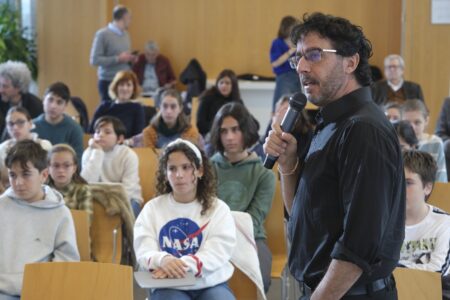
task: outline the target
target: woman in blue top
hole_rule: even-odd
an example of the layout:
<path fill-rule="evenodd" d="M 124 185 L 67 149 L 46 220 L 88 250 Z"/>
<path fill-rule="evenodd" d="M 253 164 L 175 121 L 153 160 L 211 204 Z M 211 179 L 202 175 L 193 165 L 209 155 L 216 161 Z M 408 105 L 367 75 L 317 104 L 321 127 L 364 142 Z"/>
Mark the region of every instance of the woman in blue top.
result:
<path fill-rule="evenodd" d="M 270 51 L 270 59 L 273 70 L 276 76 L 276 83 L 273 100 L 272 111 L 274 113 L 275 104 L 282 95 L 289 94 L 300 91 L 301 87 L 298 75 L 295 70 L 290 67 L 289 59 L 296 51 L 295 47 L 290 40 L 290 33 L 292 28 L 298 21 L 297 19 L 291 16 L 285 16 L 282 20 L 278 32 L 278 37 L 273 40 Z"/>
<path fill-rule="evenodd" d="M 146 126 L 144 110 L 141 104 L 139 103 L 132 102 L 132 99 L 136 99 L 139 94 L 139 84 L 136 75 L 131 71 L 121 71 L 117 73 L 109 87 L 109 92 L 110 96 L 113 101 L 103 101 L 96 110 L 90 126 L 90 133 L 94 133 L 94 125 L 97 119 L 105 115 L 114 116 L 122 121 L 126 128 L 126 133 L 125 138 L 129 138 L 141 133 Z"/>

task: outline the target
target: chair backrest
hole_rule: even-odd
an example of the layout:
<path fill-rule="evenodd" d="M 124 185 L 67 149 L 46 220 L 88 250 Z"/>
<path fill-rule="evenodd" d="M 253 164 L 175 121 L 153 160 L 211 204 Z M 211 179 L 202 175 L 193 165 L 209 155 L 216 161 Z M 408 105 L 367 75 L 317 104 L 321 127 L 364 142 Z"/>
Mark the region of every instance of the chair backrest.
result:
<path fill-rule="evenodd" d="M 253 300 L 258 299 L 257 287 L 253 281 L 250 278 L 237 268 L 235 268 L 232 276 L 229 280 L 228 283 L 236 298 L 240 300 Z"/>
<path fill-rule="evenodd" d="M 442 299 L 441 277 L 441 273 L 418 270 L 403 268 L 396 268 L 393 272 L 396 283 L 398 294 L 398 300 L 412 300 L 435 299 Z"/>
<path fill-rule="evenodd" d="M 90 261 L 91 259 L 90 239 L 89 226 L 89 222 L 88 215 L 86 211 L 78 210 L 71 209 L 72 217 L 74 222 L 78 249 L 80 256 L 81 261 Z"/>
<path fill-rule="evenodd" d="M 25 267 L 21 300 L 39 300 L 43 299 L 74 300 L 84 299 L 109 300 L 133 300 L 133 281 L 132 268 L 129 266 L 101 263 L 87 262 L 51 262 L 49 263 L 41 263 L 27 264 Z"/>
<path fill-rule="evenodd" d="M 277 171 L 277 167 L 276 164 L 273 168 L 276 177 L 275 184 L 275 192 L 271 209 L 265 220 L 265 227 L 267 238 L 267 244 L 272 253 L 273 258 L 272 269 L 272 277 L 280 277 L 285 264 L 287 260 L 287 249 L 285 239 L 285 235 L 284 204 L 281 191 L 281 183 Z"/>
<path fill-rule="evenodd" d="M 154 149 L 147 147 L 140 148 L 133 148 L 139 159 L 139 174 L 142 191 L 144 202 L 144 204 L 151 199 L 155 197 L 156 193 L 156 173 L 158 169 L 159 161 L 158 154 Z"/>
<path fill-rule="evenodd" d="M 191 121 L 191 125 L 196 127 L 197 121 L 197 113 L 199 105 L 199 99 L 198 97 L 194 97 L 192 98 L 191 109 L 191 116 L 190 114 Z"/>
<path fill-rule="evenodd" d="M 441 209 L 444 210 L 448 213 L 450 213 L 450 183 L 448 183 L 436 182 L 434 186 L 433 190 L 428 200 L 428 203 Z"/>
<path fill-rule="evenodd" d="M 90 231 L 92 242 L 92 252 L 93 256 L 97 262 L 111 263 L 111 262 L 119 264 L 122 256 L 122 220 L 119 214 L 111 216 L 107 214 L 105 209 L 94 197 L 93 206 L 93 217 Z"/>

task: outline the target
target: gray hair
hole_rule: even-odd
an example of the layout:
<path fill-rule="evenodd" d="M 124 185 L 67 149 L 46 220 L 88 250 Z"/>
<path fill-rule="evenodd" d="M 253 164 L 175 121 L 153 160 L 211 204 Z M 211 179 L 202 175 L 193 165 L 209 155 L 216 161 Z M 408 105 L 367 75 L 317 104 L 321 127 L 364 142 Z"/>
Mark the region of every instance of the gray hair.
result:
<path fill-rule="evenodd" d="M 159 47 L 157 43 L 155 41 L 151 40 L 147 42 L 145 46 L 145 50 L 152 51 L 159 51 Z"/>
<path fill-rule="evenodd" d="M 398 60 L 400 64 L 400 65 L 403 69 L 405 65 L 403 58 L 400 55 L 396 54 L 391 54 L 387 56 L 386 56 L 384 60 L 384 65 L 386 66 L 390 61 L 394 60 Z"/>
<path fill-rule="evenodd" d="M 11 80 L 12 85 L 16 88 L 20 89 L 21 92 L 24 93 L 28 92 L 31 79 L 31 73 L 29 69 L 25 63 L 18 61 L 12 61 L 8 60 L 7 62 L 0 64 L 0 77 L 2 77 Z"/>

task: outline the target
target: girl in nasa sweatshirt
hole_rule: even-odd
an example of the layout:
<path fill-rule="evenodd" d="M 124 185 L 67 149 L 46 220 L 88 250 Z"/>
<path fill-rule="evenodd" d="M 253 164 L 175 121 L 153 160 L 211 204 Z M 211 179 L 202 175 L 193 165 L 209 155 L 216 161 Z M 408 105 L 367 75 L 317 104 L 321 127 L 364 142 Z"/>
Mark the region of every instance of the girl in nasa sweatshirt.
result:
<path fill-rule="evenodd" d="M 204 154 L 192 143 L 180 138 L 166 146 L 161 158 L 157 178 L 157 188 L 159 196 L 148 202 L 136 221 L 134 231 L 134 246 L 140 267 L 151 272 L 154 278 L 183 278 L 187 272 L 192 272 L 196 277 L 196 285 L 173 288 L 160 288 L 150 290 L 149 294 L 152 300 L 165 299 L 236 299 L 227 285 L 227 280 L 232 276 L 233 268 L 230 261 L 235 245 L 235 225 L 228 206 L 223 202 L 215 197 L 215 181 L 211 167 Z"/>

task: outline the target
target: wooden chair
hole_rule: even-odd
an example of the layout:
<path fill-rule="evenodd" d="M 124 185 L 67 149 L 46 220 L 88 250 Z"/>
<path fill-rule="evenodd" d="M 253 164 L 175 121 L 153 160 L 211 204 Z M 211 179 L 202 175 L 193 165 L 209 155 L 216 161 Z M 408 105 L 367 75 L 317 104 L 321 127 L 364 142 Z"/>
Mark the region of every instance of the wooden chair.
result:
<path fill-rule="evenodd" d="M 257 300 L 257 288 L 253 281 L 241 271 L 235 267 L 233 275 L 228 282 L 229 286 L 232 290 L 237 300 Z"/>
<path fill-rule="evenodd" d="M 434 186 L 433 190 L 428 200 L 428 203 L 441 209 L 447 211 L 445 212 L 450 213 L 450 183 L 448 183 L 436 182 Z"/>
<path fill-rule="evenodd" d="M 89 221 L 87 212 L 80 210 L 75 210 L 71 209 L 72 217 L 74 222 L 78 249 L 80 256 L 81 261 L 90 261 L 91 259 L 90 239 L 89 230 Z"/>
<path fill-rule="evenodd" d="M 144 204 L 151 199 L 155 197 L 156 193 L 156 173 L 158 168 L 159 160 L 158 153 L 154 149 L 146 147 L 140 148 L 133 148 L 139 159 L 139 172 L 140 182 L 142 190 L 142 195 L 144 200 Z"/>
<path fill-rule="evenodd" d="M 25 267 L 21 300 L 40 300 L 44 299 L 73 300 L 85 299 L 108 300 L 133 300 L 133 281 L 132 268 L 129 266 L 101 263 L 87 262 L 51 262 L 49 263 L 41 263 L 27 264 Z"/>
<path fill-rule="evenodd" d="M 92 241 L 92 252 L 93 256 L 97 262 L 110 263 L 115 263 L 120 264 L 122 253 L 122 221 L 120 216 L 118 215 L 111 216 L 107 214 L 105 208 L 94 199 L 93 204 L 93 218 L 90 232 Z"/>
<path fill-rule="evenodd" d="M 93 136 L 89 135 L 91 134 L 85 133 L 83 135 L 83 149 L 86 149 L 88 146 L 89 139 Z"/>
<path fill-rule="evenodd" d="M 199 101 L 200 101 L 198 97 L 193 97 L 192 99 L 191 114 L 190 116 L 191 120 L 191 124 L 192 126 L 196 126 L 197 122 L 197 113 L 199 105 Z"/>
<path fill-rule="evenodd" d="M 394 270 L 394 276 L 398 292 L 398 300 L 413 300 L 434 299 L 438 300 L 442 299 L 441 274 L 436 272 L 432 272 L 403 268 L 398 268 Z"/>
<path fill-rule="evenodd" d="M 145 106 L 153 106 L 153 107 L 155 106 L 155 102 L 154 98 L 150 97 L 138 97 L 135 101 L 140 103 Z"/>

